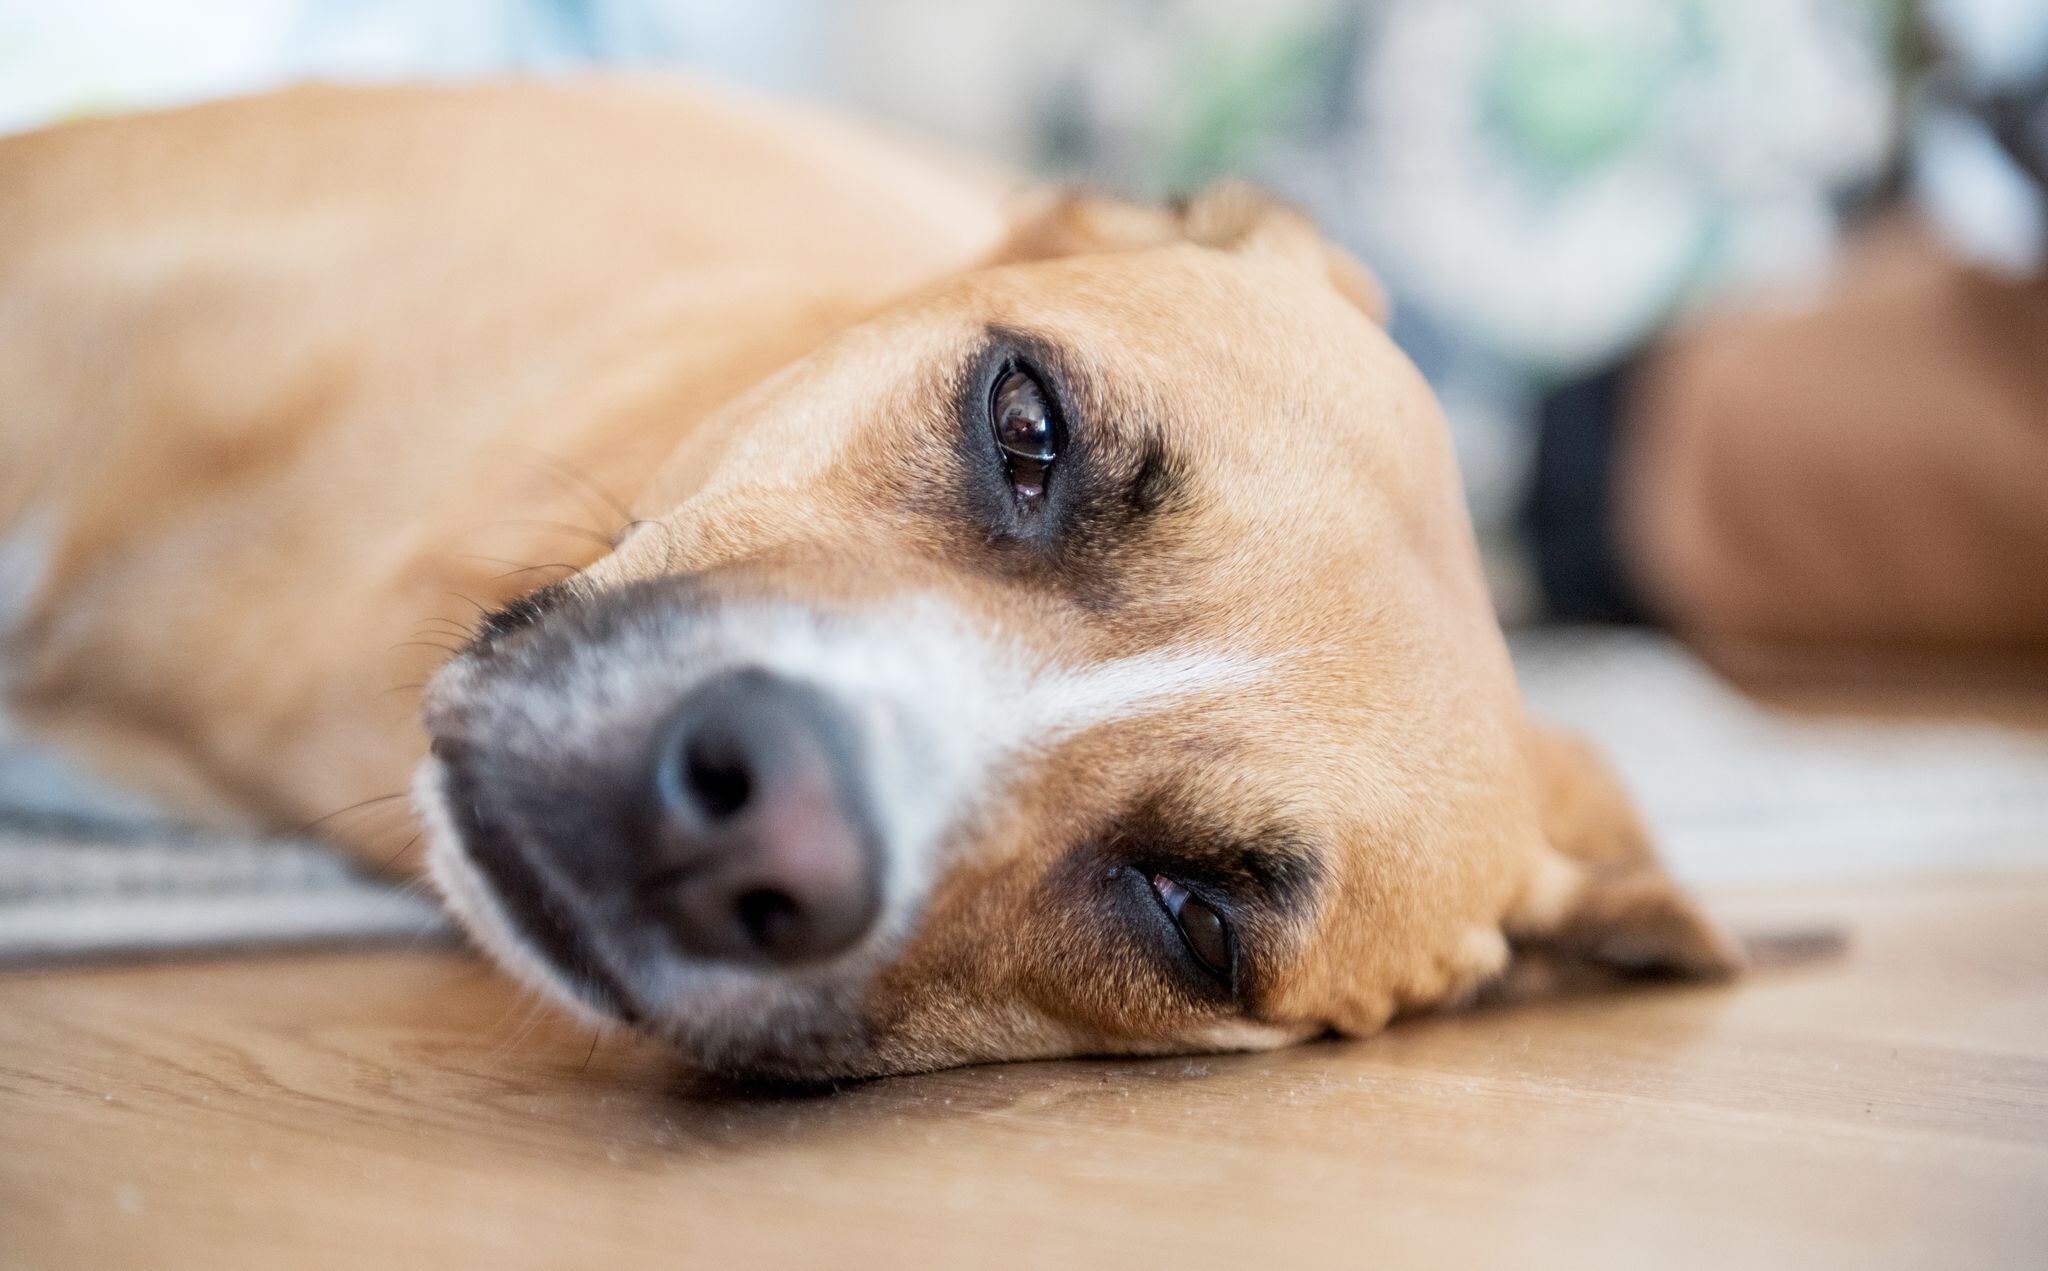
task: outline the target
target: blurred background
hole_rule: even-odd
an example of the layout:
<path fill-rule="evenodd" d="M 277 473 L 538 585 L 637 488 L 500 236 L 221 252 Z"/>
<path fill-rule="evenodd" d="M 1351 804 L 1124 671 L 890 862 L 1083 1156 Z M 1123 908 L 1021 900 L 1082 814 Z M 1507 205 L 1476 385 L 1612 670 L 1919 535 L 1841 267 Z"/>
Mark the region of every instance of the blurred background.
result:
<path fill-rule="evenodd" d="M 1188 192 L 1223 174 L 1247 175 L 1302 205 L 1378 271 L 1395 297 L 1396 337 L 1444 395 L 1504 612 L 1520 619 L 1546 607 L 1525 532 L 1547 398 L 1616 364 L 1700 307 L 1813 295 L 1828 284 L 1859 229 L 1908 209 L 1957 257 L 2014 277 L 2038 270 L 2044 239 L 2039 163 L 2047 149 L 2048 6 L 2033 0 L 1435 0 L 1041 0 L 207 0 L 168 5 L 129 0 L 0 5 L 0 129 L 247 92 L 309 78 L 362 82 L 629 68 L 678 68 L 832 105 L 1035 173 L 1153 197 Z M 1564 608 L 1616 609 L 1595 578 L 1591 594 L 1549 598 Z"/>
<path fill-rule="evenodd" d="M 249 92 L 307 79 L 363 82 L 674 68 L 824 104 L 1051 179 L 1160 198 L 1243 175 L 1302 205 L 1381 276 L 1394 299 L 1393 335 L 1437 387 L 1451 421 L 1491 579 L 1537 710 L 1595 733 L 1626 767 L 1686 874 L 1749 878 L 1897 864 L 2048 863 L 2048 285 L 2041 280 L 2048 233 L 2048 4 L 2032 0 L 986 0 L 16 0 L 0 6 L 0 130 Z"/>

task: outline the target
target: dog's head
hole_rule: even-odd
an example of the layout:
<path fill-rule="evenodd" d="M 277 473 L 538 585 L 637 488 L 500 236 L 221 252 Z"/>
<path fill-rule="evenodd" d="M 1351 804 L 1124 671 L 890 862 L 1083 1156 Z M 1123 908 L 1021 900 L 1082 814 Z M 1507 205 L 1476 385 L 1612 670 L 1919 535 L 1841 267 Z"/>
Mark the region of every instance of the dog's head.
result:
<path fill-rule="evenodd" d="M 1443 423 L 1423 382 L 1379 328 L 1372 282 L 1294 214 L 1232 187 L 1173 213 L 1065 199 L 1030 217 L 999 262 L 908 299 L 833 340 L 700 428 L 657 485 L 654 518 L 594 569 L 505 610 L 432 684 L 427 711 L 435 748 L 419 779 L 437 878 L 466 923 L 507 963 L 568 1001 L 663 1036 L 714 1070 L 795 1078 L 877 1074 L 991 1059 L 1256 1047 L 1378 1028 L 1394 1014 L 1455 1000 L 1501 974 L 1517 948 L 1708 973 L 1731 968 L 1735 951 L 1659 872 L 1625 801 L 1587 751 L 1528 725 L 1482 582 Z"/>

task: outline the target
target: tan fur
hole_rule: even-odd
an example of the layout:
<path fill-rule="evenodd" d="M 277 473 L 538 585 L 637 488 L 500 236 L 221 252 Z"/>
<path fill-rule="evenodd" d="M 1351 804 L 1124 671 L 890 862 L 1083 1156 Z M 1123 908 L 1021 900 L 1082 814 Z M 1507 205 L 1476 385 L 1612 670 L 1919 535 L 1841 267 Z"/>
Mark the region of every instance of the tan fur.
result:
<path fill-rule="evenodd" d="M 1375 324 L 1384 303 L 1366 271 L 1322 242 L 1303 218 L 1233 185 L 1170 213 L 1090 198 L 1013 199 L 1004 183 L 790 110 L 670 86 L 617 84 L 453 90 L 309 91 L 146 118 L 66 126 L 0 147 L 0 532 L 47 514 L 59 525 L 55 558 L 10 649 L 9 709 L 46 739 L 97 737 L 74 752 L 189 812 L 288 828 L 402 786 L 423 750 L 417 687 L 446 655 L 405 641 L 459 639 L 476 614 L 572 570 L 580 593 L 687 571 L 726 589 L 853 611 L 917 589 L 1054 665 L 1085 668 L 1167 647 L 1221 648 L 1274 669 L 1253 688 L 1092 728 L 1027 765 L 955 835 L 912 937 L 863 992 L 874 1045 L 844 1069 L 885 1072 L 986 1058 L 1270 1045 L 1332 1029 L 1355 1033 L 1466 994 L 1504 970 L 1511 939 L 1580 955 L 1722 972 L 1734 952 L 1658 873 L 1632 811 L 1589 751 L 1528 728 L 1479 572 L 1443 422 L 1422 380 Z M 946 469 L 947 367 L 989 326 L 1053 335 L 1114 392 L 1113 426 L 1163 429 L 1192 480 L 1192 510 L 1162 520 L 1115 572 L 1117 604 L 1095 609 L 962 565 L 966 547 L 913 496 Z M 1280 816 L 1312 845 L 1328 876 L 1309 916 L 1258 935 L 1280 951 L 1254 1021 L 1201 1010 L 1048 903 L 1071 845 L 1111 831 L 1111 811 L 1163 785 L 1196 792 L 1209 820 L 1252 827 Z M 337 816 L 325 831 L 368 859 L 386 858 L 415 832 L 401 817 Z M 637 525 L 606 509 L 593 483 L 625 500 Z"/>

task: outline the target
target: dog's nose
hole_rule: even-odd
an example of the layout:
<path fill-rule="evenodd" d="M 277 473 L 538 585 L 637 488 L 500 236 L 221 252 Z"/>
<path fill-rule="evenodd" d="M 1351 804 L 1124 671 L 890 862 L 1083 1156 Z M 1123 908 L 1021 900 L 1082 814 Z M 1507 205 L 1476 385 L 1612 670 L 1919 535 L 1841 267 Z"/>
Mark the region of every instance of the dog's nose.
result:
<path fill-rule="evenodd" d="M 854 945 L 873 925 L 880 908 L 880 855 L 860 791 L 855 733 L 838 710 L 815 690 L 758 669 L 722 674 L 694 690 L 674 712 L 655 747 L 655 829 L 645 895 L 683 953 L 724 962 L 787 964 L 823 959 Z"/>

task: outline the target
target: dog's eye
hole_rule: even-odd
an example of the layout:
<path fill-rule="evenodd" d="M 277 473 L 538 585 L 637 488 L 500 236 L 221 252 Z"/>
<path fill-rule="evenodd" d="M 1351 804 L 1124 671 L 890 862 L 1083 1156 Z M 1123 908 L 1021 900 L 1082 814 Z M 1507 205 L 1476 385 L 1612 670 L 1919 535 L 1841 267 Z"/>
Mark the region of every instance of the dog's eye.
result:
<path fill-rule="evenodd" d="M 1041 383 L 1029 371 L 1013 366 L 1005 369 L 996 379 L 991 391 L 989 416 L 1016 498 L 1030 506 L 1044 496 L 1051 467 L 1059 452 L 1058 420 Z"/>
<path fill-rule="evenodd" d="M 1149 880 L 1160 903 L 1175 922 L 1188 949 L 1207 971 L 1226 982 L 1230 979 L 1232 963 L 1232 941 L 1228 924 L 1218 911 L 1177 882 L 1162 875 L 1154 874 Z"/>

